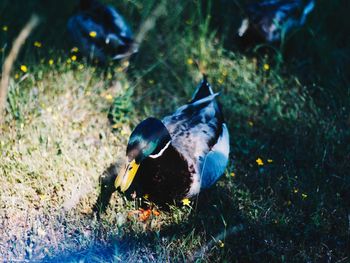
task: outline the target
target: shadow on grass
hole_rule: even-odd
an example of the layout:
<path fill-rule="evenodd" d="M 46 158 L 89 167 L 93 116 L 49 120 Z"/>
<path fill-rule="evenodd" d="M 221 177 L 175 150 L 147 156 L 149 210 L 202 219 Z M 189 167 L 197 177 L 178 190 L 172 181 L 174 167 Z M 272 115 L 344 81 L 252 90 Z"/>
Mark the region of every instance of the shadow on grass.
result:
<path fill-rule="evenodd" d="M 235 162 L 234 170 L 237 176 L 223 178 L 215 187 L 202 193 L 193 206 L 193 210 L 187 221 L 165 227 L 156 232 L 146 231 L 141 234 L 128 233 L 111 240 L 108 245 L 97 243 L 87 249 L 63 255 L 59 255 L 45 260 L 50 262 L 87 260 L 91 262 L 122 260 L 130 260 L 134 257 L 147 262 L 155 259 L 162 260 L 169 258 L 179 261 L 202 259 L 210 261 L 223 260 L 244 262 L 307 261 L 326 261 L 341 260 L 349 256 L 350 241 L 347 233 L 349 209 L 349 179 L 344 172 L 350 169 L 349 164 L 346 160 L 349 156 L 348 148 L 349 142 L 348 133 L 338 132 L 344 123 L 333 120 L 332 125 L 306 125 L 301 122 L 286 123 L 282 121 L 257 123 L 248 131 L 235 125 L 235 120 L 231 119 L 231 128 L 235 128 L 232 158 Z M 116 167 L 112 164 L 101 176 L 101 192 L 93 211 L 103 212 L 107 207 L 111 196 L 115 190 L 114 183 L 117 173 Z M 265 164 L 261 167 L 254 162 L 259 155 L 264 159 Z M 318 126 L 327 127 L 327 130 L 321 130 Z M 272 162 L 268 163 L 266 158 L 271 158 Z"/>
<path fill-rule="evenodd" d="M 111 164 L 103 173 L 100 177 L 99 181 L 100 187 L 100 192 L 96 202 L 92 208 L 93 212 L 97 214 L 97 215 L 99 219 L 100 214 L 105 212 L 109 204 L 112 195 L 116 190 L 114 183 L 118 173 L 117 168 L 115 164 Z"/>
<path fill-rule="evenodd" d="M 192 214 L 188 220 L 177 224 L 168 226 L 163 228 L 159 231 L 146 231 L 141 234 L 137 234 L 129 233 L 110 241 L 108 245 L 97 242 L 85 249 L 67 253 L 60 253 L 52 257 L 43 259 L 43 262 L 74 262 L 82 260 L 86 260 L 89 262 L 102 262 L 142 260 L 142 262 L 148 262 L 154 260 L 163 260 L 171 258 L 176 261 L 191 261 L 206 258 L 209 251 L 211 254 L 218 249 L 219 240 L 223 242 L 228 238 L 240 236 L 246 227 L 240 223 L 242 220 L 238 212 L 232 208 L 238 205 L 233 204 L 232 198 L 219 187 L 217 187 L 201 194 L 196 202 L 196 208 L 193 208 Z M 191 234 L 203 236 L 203 232 L 205 238 L 208 242 L 202 246 L 198 246 L 194 251 L 185 249 L 176 250 L 179 240 L 189 240 L 187 245 L 191 245 L 191 239 L 188 239 Z M 106 192 L 100 196 L 98 200 L 106 200 L 110 198 L 110 192 Z M 103 205 L 95 205 L 96 208 L 106 208 L 104 203 Z M 113 171 L 115 167 L 111 166 L 106 170 Z M 167 252 L 166 247 L 171 247 Z M 224 224 L 227 224 L 226 230 Z M 106 180 L 102 179 L 105 184 Z"/>

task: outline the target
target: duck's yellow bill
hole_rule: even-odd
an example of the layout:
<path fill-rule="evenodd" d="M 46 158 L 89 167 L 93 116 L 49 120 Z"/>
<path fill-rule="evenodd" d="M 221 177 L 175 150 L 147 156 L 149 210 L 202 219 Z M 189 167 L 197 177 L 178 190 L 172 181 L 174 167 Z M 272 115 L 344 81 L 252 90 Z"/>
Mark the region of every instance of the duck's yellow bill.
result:
<path fill-rule="evenodd" d="M 124 192 L 129 188 L 136 174 L 139 167 L 139 164 L 136 163 L 135 160 L 134 160 L 129 163 L 126 164 L 125 167 L 122 168 L 117 177 L 115 181 L 115 186 L 116 188 L 120 187 L 121 191 Z"/>

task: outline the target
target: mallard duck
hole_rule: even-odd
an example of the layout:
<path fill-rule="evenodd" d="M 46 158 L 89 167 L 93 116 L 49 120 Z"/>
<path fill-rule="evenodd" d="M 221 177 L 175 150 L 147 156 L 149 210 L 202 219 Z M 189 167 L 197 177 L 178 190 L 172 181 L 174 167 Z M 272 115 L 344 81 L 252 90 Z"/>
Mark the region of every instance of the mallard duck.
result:
<path fill-rule="evenodd" d="M 248 42 L 267 42 L 269 43 L 278 42 L 292 29 L 302 26 L 305 22 L 308 15 L 314 8 L 315 4 L 314 0 L 307 0 L 307 2 L 300 0 L 269 0 L 265 1 L 260 1 L 256 3 L 248 5 L 246 9 L 246 13 L 247 17 L 244 18 L 238 31 L 238 36 Z"/>
<path fill-rule="evenodd" d="M 126 164 L 122 168 L 115 181 L 115 187 L 124 192 L 131 186 L 136 190 L 137 195 L 141 196 L 147 194 L 149 199 L 156 203 L 167 204 L 198 195 L 201 190 L 211 187 L 223 174 L 227 165 L 229 156 L 229 134 L 227 126 L 224 121 L 220 107 L 216 100 L 219 93 L 214 93 L 205 76 L 195 91 L 191 102 L 179 108 L 171 115 L 165 117 L 161 120 L 151 117 L 139 123 L 133 131 L 129 139 L 126 151 Z"/>
<path fill-rule="evenodd" d="M 108 59 L 120 59 L 129 56 L 137 51 L 137 45 L 134 43 L 133 34 L 129 26 L 125 20 L 113 7 L 104 5 L 95 0 L 80 0 L 79 10 L 78 13 L 70 18 L 67 24 L 68 30 L 74 42 L 84 55 L 104 63 Z"/>

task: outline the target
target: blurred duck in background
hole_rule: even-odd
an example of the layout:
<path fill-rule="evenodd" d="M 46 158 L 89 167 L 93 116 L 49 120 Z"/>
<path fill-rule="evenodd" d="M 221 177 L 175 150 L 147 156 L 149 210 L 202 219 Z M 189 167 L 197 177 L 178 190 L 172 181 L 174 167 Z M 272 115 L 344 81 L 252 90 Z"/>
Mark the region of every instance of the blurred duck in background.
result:
<path fill-rule="evenodd" d="M 133 34 L 129 26 L 125 20 L 113 7 L 104 5 L 95 0 L 80 0 L 79 11 L 69 19 L 67 26 L 70 34 L 74 43 L 84 55 L 91 59 L 97 60 L 102 63 L 111 60 L 121 59 L 129 56 L 138 51 L 138 47 L 136 43 L 134 43 Z"/>
<path fill-rule="evenodd" d="M 280 42 L 285 39 L 285 36 L 293 29 L 300 27 L 305 24 L 307 16 L 311 13 L 315 5 L 315 0 L 309 0 L 305 1 L 301 0 L 268 0 L 266 1 L 261 1 L 248 5 L 245 10 L 246 16 L 243 20 L 238 31 L 238 36 L 244 46 L 248 46 L 252 44 L 268 42 L 266 43 L 273 43 Z"/>

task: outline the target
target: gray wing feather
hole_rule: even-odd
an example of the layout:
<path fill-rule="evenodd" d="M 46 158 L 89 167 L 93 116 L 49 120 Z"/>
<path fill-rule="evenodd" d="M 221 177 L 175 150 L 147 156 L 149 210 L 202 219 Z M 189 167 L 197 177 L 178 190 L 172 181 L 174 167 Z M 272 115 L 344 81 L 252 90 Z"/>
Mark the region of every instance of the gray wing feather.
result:
<path fill-rule="evenodd" d="M 187 194 L 188 197 L 198 194 L 201 188 L 208 188 L 216 182 L 224 172 L 228 161 L 229 149 L 229 134 L 226 126 L 223 122 L 220 109 L 215 99 L 220 93 L 212 93 L 211 88 L 209 91 L 210 95 L 202 98 L 200 96 L 194 95 L 197 99 L 188 104 L 181 107 L 173 114 L 165 117 L 162 121 L 168 130 L 172 139 L 172 145 L 183 157 L 187 161 L 189 169 L 192 175 L 192 183 Z"/>

